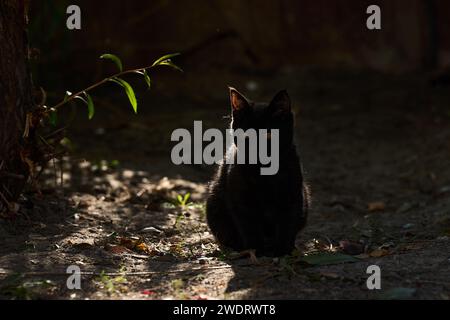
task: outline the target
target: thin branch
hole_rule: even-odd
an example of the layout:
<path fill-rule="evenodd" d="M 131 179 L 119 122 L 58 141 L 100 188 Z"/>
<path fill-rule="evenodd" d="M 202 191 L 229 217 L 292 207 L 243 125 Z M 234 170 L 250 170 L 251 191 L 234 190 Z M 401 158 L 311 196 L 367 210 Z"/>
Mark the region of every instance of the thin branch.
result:
<path fill-rule="evenodd" d="M 4 202 L 7 206 L 9 208 L 11 208 L 11 204 L 10 203 L 6 198 L 0 190 L 0 196 Z"/>
<path fill-rule="evenodd" d="M 124 75 L 133 73 L 142 72 L 149 69 L 153 69 L 159 65 L 150 65 L 150 66 L 127 70 L 117 73 L 98 82 L 76 93 L 72 94 L 68 97 L 51 108 L 48 110 L 51 111 L 56 110 L 63 105 L 73 100 L 78 96 L 82 95 L 85 92 L 91 91 L 91 90 L 96 88 L 101 85 L 117 77 L 120 77 Z"/>
<path fill-rule="evenodd" d="M 188 272 L 197 271 L 204 271 L 222 269 L 230 269 L 233 267 L 230 265 L 226 265 L 222 266 L 204 267 L 196 268 L 182 269 L 178 269 L 162 271 L 153 271 L 131 272 L 105 272 L 105 273 L 93 271 L 88 271 L 80 272 L 79 275 L 84 276 L 98 276 L 102 275 L 111 276 L 137 276 L 154 275 L 167 274 Z M 45 271 L 23 272 L 14 272 L 0 271 L 0 276 L 8 276 L 12 275 L 17 274 L 25 276 L 65 276 L 70 275 L 70 273 L 53 271 Z"/>
<path fill-rule="evenodd" d="M 23 175 L 17 174 L 12 173 L 4 171 L 0 171 L 0 178 L 10 178 L 19 180 L 23 180 L 26 178 Z"/>
<path fill-rule="evenodd" d="M 45 140 L 46 140 L 65 130 L 66 130 L 68 126 L 65 126 L 56 130 L 44 137 L 42 138 Z"/>

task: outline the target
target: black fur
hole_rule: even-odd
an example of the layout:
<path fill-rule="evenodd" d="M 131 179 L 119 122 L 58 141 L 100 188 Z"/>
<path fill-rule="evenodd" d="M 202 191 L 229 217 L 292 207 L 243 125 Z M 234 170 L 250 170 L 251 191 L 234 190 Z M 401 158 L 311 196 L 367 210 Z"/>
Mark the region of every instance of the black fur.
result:
<path fill-rule="evenodd" d="M 279 171 L 274 175 L 260 175 L 260 165 L 240 164 L 221 164 L 218 169 L 217 174 L 210 186 L 210 195 L 207 202 L 207 222 L 212 232 L 220 244 L 237 251 L 252 249 L 256 250 L 256 255 L 273 256 L 279 256 L 290 254 L 295 247 L 295 239 L 297 234 L 306 224 L 308 201 L 308 192 L 303 180 L 302 167 L 293 140 L 293 133 L 294 119 L 291 109 L 290 99 L 286 91 L 279 92 L 269 104 L 256 104 L 248 100 L 234 89 L 230 88 L 230 96 L 232 108 L 232 119 L 231 128 L 236 129 L 241 128 L 245 130 L 249 128 L 260 129 L 279 129 L 280 135 L 280 154 Z M 237 149 L 233 145 L 230 156 L 236 157 Z"/>

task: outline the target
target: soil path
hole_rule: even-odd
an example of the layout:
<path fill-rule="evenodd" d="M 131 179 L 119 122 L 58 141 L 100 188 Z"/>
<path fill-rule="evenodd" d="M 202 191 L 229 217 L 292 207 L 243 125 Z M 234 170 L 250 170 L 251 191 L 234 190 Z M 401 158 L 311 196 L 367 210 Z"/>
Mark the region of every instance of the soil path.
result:
<path fill-rule="evenodd" d="M 274 91 L 289 82 L 292 99 L 296 103 L 298 140 L 304 165 L 312 191 L 313 203 L 308 226 L 298 238 L 298 254 L 280 259 L 261 258 L 256 266 L 247 258 L 233 259 L 233 254 L 219 251 L 205 223 L 204 203 L 207 182 L 214 168 L 199 166 L 176 167 L 169 164 L 171 128 L 184 127 L 191 128 L 193 119 L 202 119 L 210 126 L 225 127 L 223 116 L 228 112 L 226 97 L 208 102 L 184 99 L 181 104 L 170 97 L 160 103 L 168 104 L 157 116 L 150 111 L 143 111 L 138 118 L 132 118 L 124 111 L 115 111 L 96 124 L 96 130 L 81 122 L 71 133 L 76 149 L 71 158 L 64 162 L 64 188 L 54 188 L 53 168 L 48 169 L 48 182 L 43 184 L 42 196 L 27 194 L 21 203 L 20 218 L 3 220 L 0 226 L 0 298 L 111 299 L 155 299 L 166 298 L 189 299 L 273 299 L 363 299 L 390 298 L 450 299 L 450 99 L 446 88 L 431 89 L 415 79 L 386 79 L 380 76 L 370 76 L 359 82 L 360 74 L 349 77 L 294 79 L 290 76 L 278 76 L 262 94 Z M 81 290 L 68 290 L 66 269 L 70 265 L 78 265 L 82 272 Z M 382 275 L 381 290 L 367 290 L 368 265 L 379 265 Z M 176 197 L 190 193 L 185 205 Z"/>

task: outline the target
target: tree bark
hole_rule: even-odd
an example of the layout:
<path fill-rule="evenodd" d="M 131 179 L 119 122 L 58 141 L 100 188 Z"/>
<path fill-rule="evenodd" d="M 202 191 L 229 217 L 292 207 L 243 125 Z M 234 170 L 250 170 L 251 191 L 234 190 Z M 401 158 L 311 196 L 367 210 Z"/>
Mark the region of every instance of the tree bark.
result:
<path fill-rule="evenodd" d="M 25 128 L 27 114 L 33 108 L 32 83 L 28 60 L 27 18 L 26 14 L 27 0 L 0 0 L 0 213 L 6 210 L 13 210 L 16 202 L 23 190 L 29 175 L 29 166 L 26 162 L 26 142 L 23 136 Z"/>

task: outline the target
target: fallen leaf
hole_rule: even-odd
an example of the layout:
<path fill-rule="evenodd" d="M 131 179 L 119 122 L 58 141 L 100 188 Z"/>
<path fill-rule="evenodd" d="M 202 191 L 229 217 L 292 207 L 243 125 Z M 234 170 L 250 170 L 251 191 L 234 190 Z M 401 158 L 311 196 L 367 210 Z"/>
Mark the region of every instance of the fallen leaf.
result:
<path fill-rule="evenodd" d="M 133 249 L 134 248 L 136 244 L 136 240 L 131 239 L 123 237 L 120 237 L 119 240 L 119 244 L 129 249 Z"/>
<path fill-rule="evenodd" d="M 385 249 L 376 249 L 369 253 L 370 258 L 371 257 L 382 257 L 390 254 L 390 251 Z"/>
<path fill-rule="evenodd" d="M 140 243 L 135 246 L 135 247 L 137 250 L 145 253 L 150 254 L 152 250 L 150 249 L 148 245 L 143 242 Z"/>
<path fill-rule="evenodd" d="M 343 240 L 339 242 L 340 247 L 344 253 L 351 255 L 358 255 L 364 252 L 364 245 L 360 243 L 347 240 Z"/>
<path fill-rule="evenodd" d="M 152 295 L 156 293 L 156 292 L 149 290 L 145 290 L 141 291 L 141 294 L 148 295 Z"/>
<path fill-rule="evenodd" d="M 380 201 L 378 202 L 374 202 L 368 203 L 368 211 L 371 212 L 377 211 L 381 211 L 385 210 L 386 206 L 386 204 L 384 202 Z"/>
<path fill-rule="evenodd" d="M 108 245 L 104 247 L 106 248 L 105 249 L 110 252 L 116 254 L 120 254 L 129 252 L 131 251 L 127 248 L 123 246 L 119 245 Z"/>

